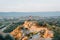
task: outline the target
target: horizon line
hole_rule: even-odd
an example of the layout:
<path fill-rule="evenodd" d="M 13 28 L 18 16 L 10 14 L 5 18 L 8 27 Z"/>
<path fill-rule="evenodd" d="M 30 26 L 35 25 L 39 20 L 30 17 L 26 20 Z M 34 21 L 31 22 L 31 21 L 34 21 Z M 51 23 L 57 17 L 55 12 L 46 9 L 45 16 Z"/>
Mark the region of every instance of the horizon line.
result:
<path fill-rule="evenodd" d="M 60 12 L 60 11 L 39 11 L 42 12 Z M 13 11 L 2 11 L 5 12 L 15 12 Z M 14 11 L 17 12 L 19 11 Z M 31 11 L 34 12 L 36 11 Z M 38 12 L 37 10 L 36 12 Z"/>

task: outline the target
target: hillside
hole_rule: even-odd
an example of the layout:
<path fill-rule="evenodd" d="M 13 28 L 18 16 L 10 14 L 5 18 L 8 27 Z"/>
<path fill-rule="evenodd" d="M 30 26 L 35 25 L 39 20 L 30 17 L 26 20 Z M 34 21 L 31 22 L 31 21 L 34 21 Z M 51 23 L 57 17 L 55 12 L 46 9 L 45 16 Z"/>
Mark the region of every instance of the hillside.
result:
<path fill-rule="evenodd" d="M 35 18 L 31 18 L 31 20 L 23 20 L 18 18 L 16 19 L 17 18 L 11 19 L 9 19 L 5 18 L 7 19 L 3 18 L 2 21 L 0 18 L 0 31 L 1 31 L 5 33 L 10 33 L 10 35 L 11 35 L 17 40 L 21 39 L 22 40 L 26 39 L 27 40 L 34 40 L 32 39 L 36 40 L 34 39 L 39 40 L 41 37 L 46 38 L 53 38 L 50 40 L 60 40 L 60 16 L 56 17 L 42 17 L 35 19 L 37 18 L 33 19 Z M 47 35 L 49 32 L 50 34 L 47 36 Z M 41 30 L 43 33 L 40 33 Z M 27 19 L 28 19 L 28 18 L 27 17 Z"/>
<path fill-rule="evenodd" d="M 53 31 L 48 29 L 48 28 L 44 26 L 40 26 L 37 21 L 25 21 L 23 25 L 21 26 L 19 26 L 10 33 L 12 35 L 13 35 L 16 40 L 21 40 L 19 39 L 25 40 L 25 38 L 27 40 L 32 39 L 30 40 L 34 40 L 34 38 L 33 36 L 36 35 L 37 37 L 38 32 L 39 34 L 39 35 L 38 39 L 43 38 L 52 38 L 54 35 Z M 36 38 L 35 39 L 38 40 Z M 28 32 L 27 33 L 27 31 L 28 31 Z M 29 35 L 29 36 L 28 37 L 28 35 Z M 26 38 L 26 37 L 27 37 L 28 38 Z M 31 37 L 33 38 L 30 38 Z"/>

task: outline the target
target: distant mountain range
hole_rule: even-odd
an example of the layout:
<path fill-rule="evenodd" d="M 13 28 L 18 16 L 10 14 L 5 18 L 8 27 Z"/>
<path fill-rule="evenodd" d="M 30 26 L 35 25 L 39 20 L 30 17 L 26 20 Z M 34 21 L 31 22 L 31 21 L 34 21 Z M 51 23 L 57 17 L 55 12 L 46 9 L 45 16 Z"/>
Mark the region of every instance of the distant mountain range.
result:
<path fill-rule="evenodd" d="M 60 12 L 0 12 L 0 16 L 5 17 L 18 17 L 16 18 L 23 16 L 23 17 L 28 16 L 35 16 L 46 17 L 56 16 L 60 16 Z"/>

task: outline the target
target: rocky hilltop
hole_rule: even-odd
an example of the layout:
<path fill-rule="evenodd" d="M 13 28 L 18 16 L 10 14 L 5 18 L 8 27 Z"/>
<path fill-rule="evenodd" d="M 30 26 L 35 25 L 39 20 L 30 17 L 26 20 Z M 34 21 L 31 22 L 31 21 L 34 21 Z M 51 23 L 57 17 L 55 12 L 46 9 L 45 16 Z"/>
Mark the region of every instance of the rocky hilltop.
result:
<path fill-rule="evenodd" d="M 11 32 L 10 31 L 11 36 L 12 34 L 16 40 L 40 40 L 40 38 L 52 38 L 54 36 L 53 33 L 54 35 L 53 31 L 52 31 L 45 26 L 40 26 L 38 22 L 36 21 L 25 21 L 23 25 L 20 25 L 15 29 Z"/>

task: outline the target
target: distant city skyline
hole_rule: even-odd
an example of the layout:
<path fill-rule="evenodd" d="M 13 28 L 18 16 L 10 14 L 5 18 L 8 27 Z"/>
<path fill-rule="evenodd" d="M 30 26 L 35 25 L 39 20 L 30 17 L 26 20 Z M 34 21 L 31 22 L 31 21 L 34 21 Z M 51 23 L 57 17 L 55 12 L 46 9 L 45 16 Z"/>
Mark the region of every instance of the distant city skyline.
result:
<path fill-rule="evenodd" d="M 56 11 L 60 11 L 60 0 L 0 0 L 0 12 L 48 12 L 53 11 L 51 12 Z"/>

